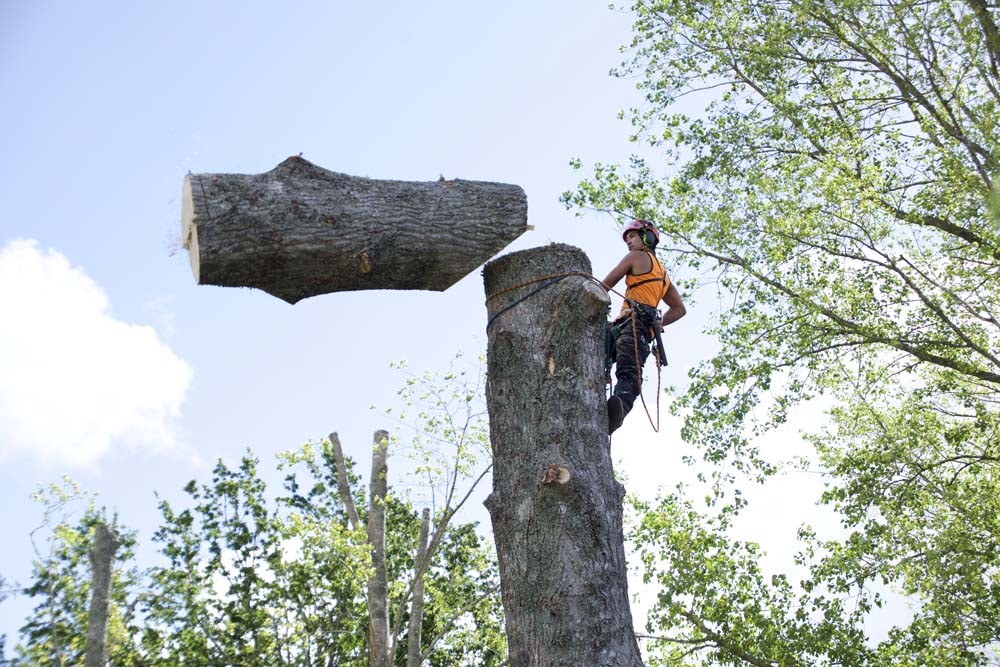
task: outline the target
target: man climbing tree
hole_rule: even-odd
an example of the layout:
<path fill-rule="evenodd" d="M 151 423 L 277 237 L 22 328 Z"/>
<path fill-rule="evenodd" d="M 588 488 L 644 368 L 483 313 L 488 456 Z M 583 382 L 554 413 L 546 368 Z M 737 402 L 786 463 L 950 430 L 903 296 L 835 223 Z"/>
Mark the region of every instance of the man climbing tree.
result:
<path fill-rule="evenodd" d="M 657 354 L 665 361 L 663 346 L 659 336 L 659 330 L 686 315 L 686 309 L 678 291 L 655 256 L 654 252 L 659 239 L 658 231 L 648 220 L 632 220 L 625 227 L 622 235 L 629 251 L 601 283 L 610 291 L 624 276 L 627 287 L 620 315 L 610 326 L 607 345 L 608 365 L 613 360 L 616 370 L 617 383 L 607 403 L 609 435 L 618 429 L 631 409 L 641 388 L 640 373 L 649 354 L 652 339 L 657 338 Z M 667 311 L 660 317 L 656 307 L 661 301 L 667 305 Z"/>

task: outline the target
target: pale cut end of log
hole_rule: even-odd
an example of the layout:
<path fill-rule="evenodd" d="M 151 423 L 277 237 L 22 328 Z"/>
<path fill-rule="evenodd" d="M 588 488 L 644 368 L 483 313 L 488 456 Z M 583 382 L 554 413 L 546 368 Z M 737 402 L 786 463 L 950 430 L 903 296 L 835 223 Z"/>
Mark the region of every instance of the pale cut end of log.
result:
<path fill-rule="evenodd" d="M 264 174 L 187 174 L 182 187 L 182 241 L 189 254 L 193 274 L 198 284 L 257 288 L 293 304 L 302 299 L 331 292 L 376 289 L 408 289 L 442 291 L 459 281 L 531 228 L 527 223 L 527 199 L 522 187 L 510 184 L 460 180 L 421 182 L 378 180 L 328 171 L 299 157 L 291 157 Z"/>
<path fill-rule="evenodd" d="M 197 228 L 194 222 L 193 200 L 191 190 L 191 174 L 184 176 L 182 191 L 182 246 L 188 250 L 191 267 L 196 283 L 200 284 L 199 269 L 200 264 L 199 255 L 199 249 L 197 237 Z"/>

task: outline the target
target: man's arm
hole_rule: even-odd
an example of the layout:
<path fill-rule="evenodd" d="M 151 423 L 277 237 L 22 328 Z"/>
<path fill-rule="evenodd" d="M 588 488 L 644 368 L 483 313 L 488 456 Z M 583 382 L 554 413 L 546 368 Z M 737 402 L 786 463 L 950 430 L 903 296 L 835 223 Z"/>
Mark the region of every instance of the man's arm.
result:
<path fill-rule="evenodd" d="M 664 314 L 661 321 L 661 328 L 666 326 L 682 318 L 687 312 L 684 304 L 679 293 L 672 282 L 661 300 L 667 305 L 667 309 Z"/>
<path fill-rule="evenodd" d="M 645 257 L 644 253 L 636 251 L 631 251 L 623 257 L 617 266 L 613 268 L 607 276 L 602 282 L 606 290 L 610 290 L 625 276 L 630 273 L 634 273 L 635 265 L 638 257 Z"/>

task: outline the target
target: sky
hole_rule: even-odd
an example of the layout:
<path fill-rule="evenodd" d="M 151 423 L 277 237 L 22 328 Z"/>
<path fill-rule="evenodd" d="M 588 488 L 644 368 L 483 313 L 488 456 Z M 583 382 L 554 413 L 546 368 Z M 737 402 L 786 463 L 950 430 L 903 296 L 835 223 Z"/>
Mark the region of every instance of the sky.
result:
<path fill-rule="evenodd" d="M 394 427 L 370 405 L 390 405 L 404 378 L 389 363 L 404 358 L 415 373 L 445 366 L 457 350 L 472 359 L 486 350 L 484 291 L 478 268 L 443 293 L 374 291 L 330 294 L 289 305 L 258 290 L 196 286 L 180 236 L 181 186 L 185 173 L 263 173 L 294 154 L 330 170 L 371 178 L 428 181 L 443 177 L 515 183 L 527 191 L 529 231 L 503 253 L 560 242 L 582 247 L 601 277 L 625 254 L 616 220 L 596 212 L 579 217 L 558 201 L 582 177 L 568 162 L 625 162 L 630 154 L 629 127 L 616 114 L 639 101 L 634 82 L 609 76 L 630 36 L 631 19 L 601 1 L 361 3 L 337 2 L 53 2 L 0 2 L 0 201 L 0 520 L 7 536 L 0 558 L 0 577 L 26 583 L 33 558 L 29 534 L 41 522 L 40 508 L 28 499 L 34 488 L 70 474 L 148 543 L 158 519 L 155 494 L 178 502 L 189 479 L 207 480 L 215 460 L 235 461 L 249 448 L 268 468 L 276 453 L 336 431 L 364 473 L 373 430 Z M 667 416 L 663 398 L 661 430 L 654 434 L 639 405 L 613 440 L 613 453 L 629 490 L 646 495 L 694 473 L 680 464 L 679 422 Z M 811 501 L 789 507 L 789 495 L 815 497 L 816 479 L 777 479 L 759 498 L 765 513 L 746 529 L 782 554 L 794 548 L 794 527 L 811 515 Z M 713 317 L 710 304 L 696 303 L 666 337 L 670 362 L 663 385 L 683 383 L 687 370 L 711 354 L 714 343 L 701 332 Z M 0 603 L 0 631 L 12 646 L 31 602 L 21 599 Z M 794 453 L 800 442 L 794 425 L 773 437 L 775 452 Z"/>

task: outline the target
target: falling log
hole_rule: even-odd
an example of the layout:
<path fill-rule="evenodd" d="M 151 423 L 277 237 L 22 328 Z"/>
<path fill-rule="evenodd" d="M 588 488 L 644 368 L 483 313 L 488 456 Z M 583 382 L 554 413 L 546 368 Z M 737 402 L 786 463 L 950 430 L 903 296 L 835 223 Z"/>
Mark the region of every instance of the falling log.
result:
<path fill-rule="evenodd" d="M 591 274 L 591 264 L 583 252 L 571 246 L 556 244 L 503 256 L 488 263 L 483 271 L 488 307 L 487 398 L 493 459 L 493 489 L 486 501 L 496 542 L 511 667 L 642 667 L 642 662 L 633 628 L 628 596 L 623 530 L 623 486 L 614 479 L 609 444 L 603 374 L 603 334 L 610 301 L 604 289 L 577 273 Z M 557 281 L 552 275 L 574 273 Z"/>
<path fill-rule="evenodd" d="M 293 304 L 304 298 L 332 292 L 371 289 L 445 290 L 528 230 L 526 195 L 521 187 L 508 184 L 460 180 L 412 182 L 363 178 L 329 171 L 298 157 L 291 157 L 264 174 L 189 174 L 184 178 L 182 198 L 182 236 L 197 284 L 257 288 Z"/>

